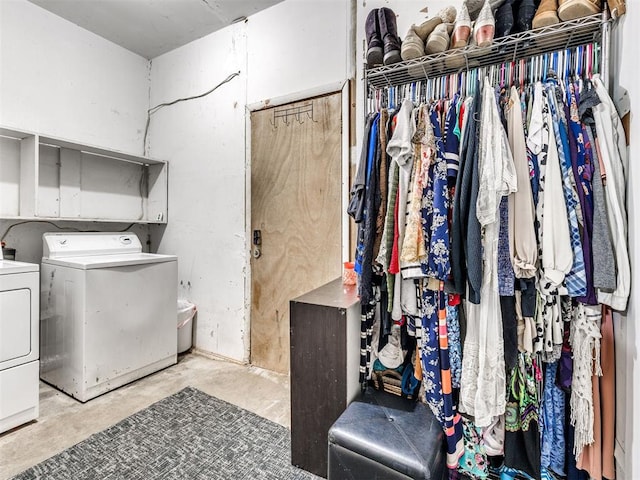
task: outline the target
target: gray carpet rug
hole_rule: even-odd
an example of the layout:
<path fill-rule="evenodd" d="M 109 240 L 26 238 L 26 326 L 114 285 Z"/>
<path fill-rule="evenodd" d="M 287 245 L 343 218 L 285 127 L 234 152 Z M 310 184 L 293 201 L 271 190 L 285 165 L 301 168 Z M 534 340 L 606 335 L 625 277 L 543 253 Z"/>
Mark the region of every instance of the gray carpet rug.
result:
<path fill-rule="evenodd" d="M 290 433 L 287 428 L 190 387 L 160 401 L 14 477 L 14 480 L 40 479 L 55 480 L 104 480 L 108 479 L 139 480 L 155 479 L 212 480 L 258 479 L 271 480 L 314 480 L 320 478 L 290 465 Z"/>

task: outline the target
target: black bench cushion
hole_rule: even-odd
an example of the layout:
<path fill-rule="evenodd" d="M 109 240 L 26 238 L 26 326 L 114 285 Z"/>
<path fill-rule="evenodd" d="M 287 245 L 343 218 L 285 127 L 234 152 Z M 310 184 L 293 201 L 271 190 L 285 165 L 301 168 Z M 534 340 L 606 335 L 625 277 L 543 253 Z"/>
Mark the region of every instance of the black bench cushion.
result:
<path fill-rule="evenodd" d="M 352 402 L 329 430 L 329 479 L 332 471 L 331 463 L 340 462 L 334 455 L 340 452 L 350 451 L 369 460 L 363 464 L 369 465 L 373 461 L 409 478 L 429 480 L 441 480 L 445 470 L 445 453 L 444 434 L 439 423 L 427 406 L 382 392 L 369 390 L 359 400 Z M 340 446 L 335 451 L 332 459 L 332 446 Z M 403 478 L 403 477 L 378 476 L 377 478 Z M 358 460 L 352 459 L 343 461 L 354 462 Z M 361 478 L 356 476 L 347 478 Z"/>

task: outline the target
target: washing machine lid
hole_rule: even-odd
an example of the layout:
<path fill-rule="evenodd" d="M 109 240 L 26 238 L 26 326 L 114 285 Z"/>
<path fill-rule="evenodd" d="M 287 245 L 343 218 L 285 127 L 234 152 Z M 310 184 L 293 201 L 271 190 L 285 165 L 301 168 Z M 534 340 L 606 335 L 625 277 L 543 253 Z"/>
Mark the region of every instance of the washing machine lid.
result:
<path fill-rule="evenodd" d="M 42 263 L 67 267 L 85 270 L 136 265 L 142 265 L 177 261 L 177 257 L 173 255 L 166 255 L 143 253 L 133 253 L 131 254 L 124 254 L 85 256 L 60 258 L 43 258 Z"/>
<path fill-rule="evenodd" d="M 6 260 L 0 259 L 0 275 L 9 274 L 13 274 L 33 272 L 39 272 L 39 265 L 30 263 L 20 262 L 15 261 L 11 260 Z"/>
<path fill-rule="evenodd" d="M 86 233 L 44 233 L 43 238 L 43 256 L 42 263 L 81 269 L 95 269 L 176 261 L 177 257 L 173 255 L 166 255 L 143 253 L 140 241 L 134 233 L 128 232 L 108 232 Z"/>

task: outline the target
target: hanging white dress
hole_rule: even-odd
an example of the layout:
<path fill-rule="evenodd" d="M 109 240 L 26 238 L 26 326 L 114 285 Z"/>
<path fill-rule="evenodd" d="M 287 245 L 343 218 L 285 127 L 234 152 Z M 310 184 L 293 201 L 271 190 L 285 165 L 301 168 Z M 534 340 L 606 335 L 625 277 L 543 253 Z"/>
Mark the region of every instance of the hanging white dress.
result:
<path fill-rule="evenodd" d="M 477 201 L 477 217 L 482 227 L 483 273 L 480 304 L 476 306 L 467 301 L 467 334 L 465 339 L 460 398 L 460 410 L 474 416 L 476 427 L 488 427 L 494 418 L 505 413 L 506 375 L 505 371 L 502 320 L 499 294 L 497 265 L 498 261 L 499 208 L 502 197 L 516 191 L 517 184 L 515 167 L 506 135 L 497 108 L 495 95 L 488 78 L 485 78 L 482 99 L 482 110 L 480 130 L 479 161 L 479 189 Z"/>
<path fill-rule="evenodd" d="M 630 292 L 631 274 L 629 256 L 627 248 L 627 224 L 626 199 L 625 191 L 626 187 L 626 176 L 628 169 L 627 147 L 623 128 L 614 105 L 599 77 L 595 75 L 593 80 L 598 96 L 602 102 L 592 108 L 597 130 L 600 154 L 605 167 L 607 178 L 605 193 L 605 199 L 616 263 L 616 289 L 612 292 L 598 291 L 598 302 L 611 306 L 614 310 L 625 310 Z"/>

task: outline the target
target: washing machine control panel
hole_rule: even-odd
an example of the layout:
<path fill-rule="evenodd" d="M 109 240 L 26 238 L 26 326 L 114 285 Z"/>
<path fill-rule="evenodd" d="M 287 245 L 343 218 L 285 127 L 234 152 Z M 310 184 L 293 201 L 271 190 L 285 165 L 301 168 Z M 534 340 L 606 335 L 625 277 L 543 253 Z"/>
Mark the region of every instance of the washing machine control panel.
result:
<path fill-rule="evenodd" d="M 89 233 L 45 233 L 43 236 L 43 258 L 63 258 L 85 256 L 119 254 L 134 253 L 138 253 L 142 251 L 142 246 L 140 241 L 134 233 L 128 232 L 93 232 Z"/>

